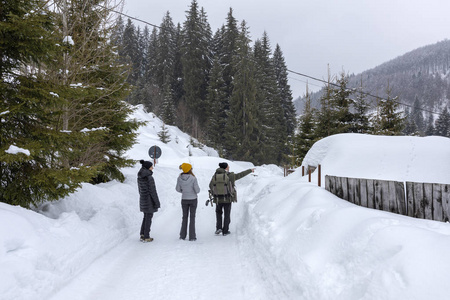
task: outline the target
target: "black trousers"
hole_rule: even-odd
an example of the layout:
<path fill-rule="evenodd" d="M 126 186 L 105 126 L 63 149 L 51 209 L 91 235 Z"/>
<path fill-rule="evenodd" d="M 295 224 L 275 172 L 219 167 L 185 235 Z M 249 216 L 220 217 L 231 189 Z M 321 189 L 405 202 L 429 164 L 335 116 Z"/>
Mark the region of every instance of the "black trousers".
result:
<path fill-rule="evenodd" d="M 233 203 L 218 203 L 217 202 L 215 211 L 216 213 L 216 230 L 219 229 L 223 229 L 221 230 L 225 233 L 229 232 L 229 225 L 231 221 L 230 217 L 231 209 L 231 204 Z M 222 214 L 224 215 L 223 220 L 223 226 L 222 223 Z"/>
<path fill-rule="evenodd" d="M 152 222 L 153 213 L 143 213 L 144 215 L 141 227 L 140 233 L 141 237 L 143 234 L 144 238 L 145 239 L 146 239 L 150 237 L 150 230 Z"/>
<path fill-rule="evenodd" d="M 182 221 L 180 233 L 180 237 L 181 239 L 185 239 L 187 235 L 188 221 L 189 219 L 189 239 L 196 239 L 195 220 L 198 201 L 197 199 L 193 199 L 191 200 L 183 200 L 181 201 L 182 211 Z"/>

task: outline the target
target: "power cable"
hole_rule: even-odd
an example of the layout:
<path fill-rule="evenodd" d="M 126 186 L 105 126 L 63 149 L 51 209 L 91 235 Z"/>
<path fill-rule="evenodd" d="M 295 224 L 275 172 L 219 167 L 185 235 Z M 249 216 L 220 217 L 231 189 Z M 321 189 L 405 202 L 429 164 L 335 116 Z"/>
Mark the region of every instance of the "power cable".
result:
<path fill-rule="evenodd" d="M 153 27 L 160 28 L 158 29 L 163 29 L 163 27 L 153 24 L 141 19 L 134 17 L 131 16 L 121 12 L 105 6 L 98 4 L 96 4 L 96 6 L 101 7 L 110 11 L 116 13 L 120 15 L 125 16 L 136 21 L 138 21 L 144 23 Z"/>
<path fill-rule="evenodd" d="M 134 20 L 160 29 L 164 29 L 163 27 L 153 24 L 141 19 L 134 17 L 113 9 L 104 6 L 99 4 L 95 4 L 100 7 L 101 7 L 110 11 L 124 16 Z M 288 72 L 301 76 L 330 85 L 337 87 L 340 87 L 337 84 L 320 79 L 312 76 L 295 71 L 287 69 Z M 357 91 L 354 93 L 359 93 L 368 96 L 373 97 L 377 99 L 388 101 L 392 101 L 398 104 L 413 108 L 413 105 L 400 102 L 393 99 L 388 99 L 368 93 L 368 92 L 361 91 Z M 436 112 L 429 110 L 421 108 L 416 108 L 419 110 L 433 114 L 442 115 L 442 113 Z"/>
<path fill-rule="evenodd" d="M 393 99 L 388 99 L 378 96 L 359 90 L 360 91 L 355 91 L 355 93 L 359 93 L 368 96 L 373 97 L 377 99 L 388 101 L 392 101 L 398 104 L 413 108 L 414 106 L 410 104 L 400 102 Z M 337 84 L 320 79 L 317 78 L 309 75 L 304 74 L 294 71 L 287 69 L 287 71 L 294 74 L 312 79 L 332 86 L 339 87 Z M 440 115 L 443 113 L 436 112 L 429 110 L 421 108 L 416 108 L 419 110 L 434 114 Z"/>

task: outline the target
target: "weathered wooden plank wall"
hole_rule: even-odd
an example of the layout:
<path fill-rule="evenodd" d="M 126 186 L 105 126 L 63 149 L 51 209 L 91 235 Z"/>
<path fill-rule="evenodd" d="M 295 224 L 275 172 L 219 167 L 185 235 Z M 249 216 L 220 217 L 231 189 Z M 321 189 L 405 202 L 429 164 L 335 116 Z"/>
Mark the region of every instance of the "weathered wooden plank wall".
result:
<path fill-rule="evenodd" d="M 351 178 L 326 175 L 325 178 L 325 188 L 329 191 L 337 196 L 350 202 L 361 206 L 400 214 L 407 215 L 407 204 L 405 201 L 405 196 L 404 183 L 400 182 L 379 180 Z"/>
<path fill-rule="evenodd" d="M 450 218 L 450 184 L 424 183 L 406 182 L 406 200 L 405 197 L 405 186 L 404 182 L 351 178 L 325 175 L 325 189 L 339 197 L 360 206 L 382 210 L 417 218 L 448 222 Z"/>
<path fill-rule="evenodd" d="M 450 184 L 426 183 L 406 182 L 406 194 L 408 206 L 408 216 L 425 219 L 447 222 L 449 221 L 450 213 Z"/>

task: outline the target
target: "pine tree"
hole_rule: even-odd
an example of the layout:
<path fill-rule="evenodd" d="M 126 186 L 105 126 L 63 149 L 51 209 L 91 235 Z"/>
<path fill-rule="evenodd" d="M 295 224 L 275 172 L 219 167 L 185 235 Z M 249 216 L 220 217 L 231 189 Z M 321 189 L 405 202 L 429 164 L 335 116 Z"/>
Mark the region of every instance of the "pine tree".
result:
<path fill-rule="evenodd" d="M 155 66 L 156 66 L 156 72 L 155 76 L 157 85 L 162 89 L 167 84 L 172 85 L 174 79 L 173 77 L 174 73 L 175 53 L 176 46 L 175 43 L 175 36 L 176 30 L 169 12 L 167 12 L 160 27 L 160 31 L 158 37 Z"/>
<path fill-rule="evenodd" d="M 290 87 L 288 83 L 288 73 L 281 47 L 277 43 L 273 56 L 273 64 L 275 69 L 275 73 L 277 84 L 278 89 L 280 96 L 282 109 L 283 109 L 284 118 L 286 121 L 286 132 L 288 136 L 293 137 L 296 124 L 296 113 L 294 105 L 292 101 L 293 100 L 292 93 Z"/>
<path fill-rule="evenodd" d="M 148 55 L 150 40 L 150 32 L 148 26 L 145 26 L 141 34 L 138 39 L 139 50 L 141 57 L 140 68 L 139 79 L 142 79 L 144 76 L 149 67 L 149 63 L 147 59 Z"/>
<path fill-rule="evenodd" d="M 330 103 L 333 116 L 333 125 L 330 132 L 333 134 L 344 133 L 352 132 L 352 125 L 354 124 L 355 120 L 354 114 L 351 111 L 351 107 L 353 106 L 354 102 L 350 97 L 353 91 L 352 89 L 348 88 L 348 76 L 343 72 L 342 72 L 336 82 L 336 87 L 332 88 L 331 100 Z"/>
<path fill-rule="evenodd" d="M 170 138 L 169 129 L 165 126 L 164 122 L 161 127 L 161 129 L 158 133 L 158 136 L 162 142 L 166 144 L 171 141 Z"/>
<path fill-rule="evenodd" d="M 162 104 L 161 113 L 162 120 L 166 123 L 170 125 L 174 125 L 175 123 L 175 118 L 176 114 L 171 87 L 169 83 L 166 83 L 166 85 L 164 89 L 164 99 Z"/>
<path fill-rule="evenodd" d="M 176 44 L 176 30 L 169 12 L 167 12 L 160 27 L 160 30 L 155 42 L 153 41 L 155 57 L 152 61 L 153 81 L 156 90 L 161 91 L 156 99 L 161 98 L 161 101 L 155 101 L 153 111 L 161 116 L 166 123 L 173 125 L 175 124 L 175 102 L 173 90 L 175 83 L 174 72 L 175 68 Z"/>
<path fill-rule="evenodd" d="M 211 38 L 210 33 L 205 15 L 200 12 L 197 1 L 193 0 L 190 5 L 190 9 L 187 13 L 183 28 L 182 56 L 181 57 L 182 61 L 183 75 L 184 80 L 183 85 L 185 95 L 184 96 L 187 106 L 191 110 L 192 116 L 192 123 L 191 134 L 198 138 L 200 127 L 207 120 L 208 116 L 203 113 L 207 91 L 208 76 L 211 65 L 209 58 L 209 46 Z"/>
<path fill-rule="evenodd" d="M 370 123 L 368 113 L 369 107 L 370 109 L 370 104 L 367 102 L 365 92 L 364 94 L 363 88 L 362 77 L 359 89 L 356 93 L 356 98 L 354 104 L 354 110 L 355 110 L 353 123 L 351 127 L 351 132 L 360 133 L 368 133 L 372 131 L 370 127 Z"/>
<path fill-rule="evenodd" d="M 324 88 L 324 92 L 320 99 L 320 109 L 317 113 L 317 118 L 316 135 L 318 139 L 326 137 L 334 134 L 334 128 L 335 124 L 334 116 L 332 112 L 332 92 L 333 90 L 331 84 L 331 78 L 328 74 L 328 81 Z"/>
<path fill-rule="evenodd" d="M 180 24 L 178 24 L 176 30 L 174 38 L 174 43 L 175 47 L 174 52 L 174 60 L 173 81 L 172 86 L 173 96 L 175 107 L 177 107 L 182 100 L 184 95 L 183 82 L 184 82 L 183 77 L 181 53 L 182 33 L 181 34 L 182 29 Z"/>
<path fill-rule="evenodd" d="M 158 68 L 159 68 L 157 60 L 158 54 L 158 33 L 156 28 L 154 28 L 150 34 L 148 44 L 148 48 L 146 52 L 146 57 L 143 59 L 146 61 L 145 66 L 146 67 L 143 71 L 142 79 L 142 83 L 138 87 L 142 89 L 141 94 L 142 92 L 142 102 L 148 111 L 152 111 L 157 113 L 163 101 L 163 91 L 161 87 L 157 84 L 157 78 L 156 76 Z"/>
<path fill-rule="evenodd" d="M 413 108 L 411 114 L 411 116 L 415 125 L 417 126 L 417 130 L 420 135 L 423 135 L 425 131 L 425 124 L 422 112 L 422 107 L 419 100 L 417 96 L 416 96 L 413 104 Z"/>
<path fill-rule="evenodd" d="M 449 137 L 450 137 L 450 115 L 447 107 L 444 107 L 441 112 L 437 119 L 436 118 L 434 134 L 438 136 Z"/>
<path fill-rule="evenodd" d="M 420 135 L 418 129 L 418 128 L 412 115 L 410 112 L 409 108 L 406 108 L 405 111 L 405 126 L 402 132 L 406 135 L 409 136 L 418 136 Z"/>
<path fill-rule="evenodd" d="M 123 101 L 129 92 L 125 69 L 119 61 L 110 38 L 112 32 L 109 7 L 97 5 L 101 0 L 87 2 L 80 0 L 74 0 L 69 3 L 65 1 L 56 1 L 55 5 L 58 10 L 60 19 L 58 31 L 62 40 L 70 36 L 74 43 L 66 45 L 55 59 L 58 60 L 59 67 L 48 71 L 49 76 L 56 81 L 62 80 L 64 86 L 60 95 L 67 103 L 62 119 L 61 129 L 69 133 L 71 143 L 70 150 L 64 151 L 64 166 L 78 168 L 82 166 L 88 166 L 97 172 L 93 182 L 99 182 L 114 179 L 122 180 L 125 178 L 118 168 L 131 165 L 133 161 L 124 157 L 124 152 L 131 147 L 135 138 L 134 131 L 140 124 L 127 118 L 132 109 Z"/>
<path fill-rule="evenodd" d="M 220 29 L 217 29 L 211 41 L 211 48 L 212 54 L 214 58 L 219 60 L 219 64 L 224 51 L 224 44 L 225 28 L 224 24 Z"/>
<path fill-rule="evenodd" d="M 238 27 L 238 22 L 234 16 L 232 8 L 230 8 L 226 19 L 226 23 L 221 33 L 223 39 L 221 43 L 222 47 L 217 50 L 221 51 L 217 54 L 219 55 L 221 64 L 224 68 L 223 73 L 226 89 L 225 91 L 228 99 L 230 97 L 233 90 L 233 78 L 236 71 L 233 62 L 234 58 L 237 54 L 238 48 L 236 44 L 239 38 L 240 33 Z"/>
<path fill-rule="evenodd" d="M 376 110 L 374 114 L 373 113 L 371 117 L 370 118 L 372 132 L 370 133 L 375 135 L 379 134 L 381 126 L 380 106 L 380 99 L 377 94 L 376 101 Z"/>
<path fill-rule="evenodd" d="M 427 119 L 427 124 L 425 134 L 425 136 L 430 136 L 434 135 L 435 131 L 434 124 L 434 118 L 432 114 L 430 113 Z"/>
<path fill-rule="evenodd" d="M 305 99 L 305 104 L 303 113 L 300 117 L 299 122 L 298 132 L 295 137 L 294 146 L 294 151 L 295 163 L 297 166 L 301 165 L 303 159 L 316 140 L 315 131 L 315 123 L 314 110 L 311 106 L 311 99 L 307 88 Z"/>
<path fill-rule="evenodd" d="M 217 57 L 213 62 L 208 89 L 207 102 L 210 104 L 204 109 L 209 111 L 208 115 L 210 116 L 207 125 L 207 136 L 212 146 L 219 150 L 220 153 L 224 145 L 225 127 L 227 120 L 227 113 L 226 106 L 228 102 L 226 98 L 225 85 L 223 78 L 223 70 Z"/>
<path fill-rule="evenodd" d="M 262 40 L 256 40 L 254 48 L 254 53 L 256 65 L 256 78 L 258 86 L 257 89 L 257 100 L 260 104 L 260 115 L 264 125 L 261 129 L 263 134 L 262 146 L 264 153 L 264 163 L 280 163 L 289 152 L 287 145 L 287 138 L 286 121 L 282 107 L 280 94 L 277 85 L 273 63 L 270 57 L 271 51 L 267 33 L 264 32 Z"/>
<path fill-rule="evenodd" d="M 380 121 L 378 130 L 377 134 L 388 135 L 400 135 L 405 125 L 404 122 L 404 118 L 401 111 L 399 111 L 397 102 L 398 96 L 391 98 L 391 90 L 388 84 L 386 92 L 386 99 L 380 99 Z"/>
<path fill-rule="evenodd" d="M 148 96 L 148 84 L 145 79 L 145 75 L 149 67 L 149 62 L 146 58 L 149 47 L 150 38 L 150 34 L 147 26 L 145 26 L 143 31 L 141 32 L 138 27 L 137 33 L 139 54 L 140 58 L 139 66 L 139 70 L 136 70 L 137 80 L 131 93 L 128 99 L 129 102 L 133 104 L 146 104 Z"/>
<path fill-rule="evenodd" d="M 236 72 L 233 79 L 233 84 L 234 88 L 230 101 L 230 108 L 226 126 L 225 136 L 225 147 L 227 156 L 234 159 L 253 161 L 259 164 L 262 160 L 264 155 L 260 146 L 260 142 L 261 136 L 258 111 L 256 100 L 255 66 L 252 58 L 252 54 L 248 29 L 245 21 L 242 21 L 240 34 L 236 44 L 238 51 L 232 62 L 236 69 Z"/>
<path fill-rule="evenodd" d="M 122 39 L 122 45 L 121 50 L 122 58 L 125 58 L 125 62 L 130 64 L 131 68 L 130 74 L 128 78 L 128 82 L 133 85 L 137 84 L 139 78 L 140 68 L 140 63 L 141 59 L 138 40 L 139 40 L 139 36 L 134 25 L 129 18 L 125 27 Z"/>
<path fill-rule="evenodd" d="M 90 169 L 83 167 L 75 169 L 61 167 L 61 157 L 68 149 L 70 144 L 66 133 L 59 130 L 58 121 L 63 112 L 61 104 L 64 100 L 58 95 L 62 89 L 59 82 L 54 83 L 46 78 L 48 68 L 59 68 L 54 59 L 60 44 L 57 39 L 55 27 L 55 14 L 46 7 L 47 2 L 36 0 L 27 1 L 3 1 L 0 10 L 0 99 L 2 106 L 0 113 L 0 202 L 26 207 L 35 206 L 44 201 L 56 200 L 68 194 L 77 188 L 81 179 L 94 175 L 95 168 Z M 18 153 L 13 149 L 22 149 Z"/>
<path fill-rule="evenodd" d="M 112 31 L 111 38 L 112 43 L 117 47 L 117 50 L 119 55 L 119 59 L 121 59 L 124 55 L 122 48 L 123 44 L 123 38 L 125 27 L 125 25 L 123 19 L 121 15 L 119 15 L 116 21 Z"/>

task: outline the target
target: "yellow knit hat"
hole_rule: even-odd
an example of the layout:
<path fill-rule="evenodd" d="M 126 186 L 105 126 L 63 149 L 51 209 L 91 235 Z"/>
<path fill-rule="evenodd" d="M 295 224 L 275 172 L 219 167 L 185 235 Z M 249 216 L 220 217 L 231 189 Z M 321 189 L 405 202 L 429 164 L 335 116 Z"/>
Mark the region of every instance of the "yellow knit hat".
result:
<path fill-rule="evenodd" d="M 184 173 L 188 173 L 192 168 L 192 165 L 187 163 L 183 163 L 182 165 L 181 163 L 180 169 L 182 169 Z"/>

